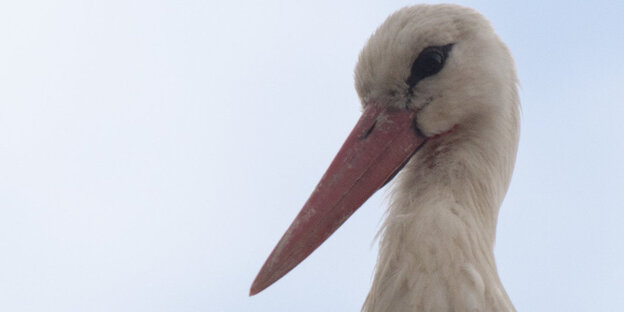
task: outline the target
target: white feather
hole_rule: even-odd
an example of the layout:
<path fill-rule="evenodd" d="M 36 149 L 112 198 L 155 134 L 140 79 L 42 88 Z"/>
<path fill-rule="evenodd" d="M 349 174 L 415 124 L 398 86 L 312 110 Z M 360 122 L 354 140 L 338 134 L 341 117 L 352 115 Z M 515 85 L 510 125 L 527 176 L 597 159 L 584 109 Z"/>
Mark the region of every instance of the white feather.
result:
<path fill-rule="evenodd" d="M 425 135 L 434 136 L 412 158 L 394 182 L 391 203 L 382 231 L 379 258 L 372 287 L 362 311 L 515 311 L 502 285 L 497 272 L 493 252 L 498 211 L 508 187 L 514 165 L 519 135 L 519 104 L 513 60 L 507 48 L 494 32 L 488 21 L 474 10 L 453 5 L 420 5 L 402 9 L 390 16 L 371 38 L 361 54 L 355 73 L 357 90 L 364 106 L 372 102 L 419 108 L 418 127 Z M 410 93 L 405 82 L 415 57 L 427 46 L 450 44 L 454 44 L 444 68 L 438 74 L 420 81 Z"/>

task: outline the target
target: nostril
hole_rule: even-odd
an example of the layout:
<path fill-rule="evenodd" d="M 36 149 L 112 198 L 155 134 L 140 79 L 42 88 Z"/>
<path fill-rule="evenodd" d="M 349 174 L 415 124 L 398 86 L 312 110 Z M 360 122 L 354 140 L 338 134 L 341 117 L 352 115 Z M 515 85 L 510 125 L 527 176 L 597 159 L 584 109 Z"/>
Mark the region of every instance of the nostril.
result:
<path fill-rule="evenodd" d="M 369 129 L 361 136 L 360 140 L 364 140 L 365 139 L 371 134 L 375 127 L 377 122 L 377 120 L 375 120 L 375 121 Z"/>

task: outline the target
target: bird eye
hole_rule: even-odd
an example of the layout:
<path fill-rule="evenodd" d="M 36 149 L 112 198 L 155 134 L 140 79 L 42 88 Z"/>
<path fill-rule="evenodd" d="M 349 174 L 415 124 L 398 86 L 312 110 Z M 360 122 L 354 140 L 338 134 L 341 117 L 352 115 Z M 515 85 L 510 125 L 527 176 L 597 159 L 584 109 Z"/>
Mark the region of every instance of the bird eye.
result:
<path fill-rule="evenodd" d="M 407 84 L 412 88 L 421 80 L 437 73 L 442 69 L 444 65 L 449 52 L 452 48 L 452 44 L 442 46 L 436 46 L 425 48 L 418 56 L 412 65 L 410 77 L 407 80 Z"/>
<path fill-rule="evenodd" d="M 442 67 L 444 60 L 444 56 L 441 51 L 437 50 L 426 51 L 425 54 L 418 58 L 418 62 L 417 66 L 420 71 L 428 75 L 434 74 L 440 71 Z"/>

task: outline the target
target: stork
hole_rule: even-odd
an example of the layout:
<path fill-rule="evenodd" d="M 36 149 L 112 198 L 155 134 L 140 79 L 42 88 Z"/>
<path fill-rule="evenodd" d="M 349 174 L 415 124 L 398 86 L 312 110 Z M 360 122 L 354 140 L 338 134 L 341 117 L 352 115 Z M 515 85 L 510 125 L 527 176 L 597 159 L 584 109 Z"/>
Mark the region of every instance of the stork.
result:
<path fill-rule="evenodd" d="M 375 192 L 395 177 L 386 219 L 382 228 L 379 254 L 371 289 L 363 306 L 363 311 L 515 311 L 498 275 L 493 252 L 498 211 L 509 185 L 515 161 L 519 136 L 519 102 L 514 64 L 510 52 L 496 34 L 488 21 L 474 10 L 454 5 L 418 5 L 401 9 L 390 16 L 373 34 L 360 55 L 355 71 L 355 84 L 363 109 L 362 115 L 323 177 L 298 215 L 268 258 L 252 285 L 250 295 L 258 293 L 286 274 L 318 247 L 357 209 Z"/>

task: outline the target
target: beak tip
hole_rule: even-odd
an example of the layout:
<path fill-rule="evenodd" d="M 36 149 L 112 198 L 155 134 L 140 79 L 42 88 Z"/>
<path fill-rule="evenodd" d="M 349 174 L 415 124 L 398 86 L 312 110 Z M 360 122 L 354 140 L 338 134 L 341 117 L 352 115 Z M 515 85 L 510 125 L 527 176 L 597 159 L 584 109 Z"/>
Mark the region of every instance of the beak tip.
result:
<path fill-rule="evenodd" d="M 259 273 L 258 275 L 252 284 L 250 289 L 249 294 L 250 297 L 255 295 L 259 293 L 268 287 L 271 283 L 266 283 L 265 279 L 261 279 Z"/>
<path fill-rule="evenodd" d="M 256 286 L 256 282 L 254 282 L 251 287 L 249 291 L 249 295 L 250 297 L 255 295 L 261 291 L 257 285 Z"/>

